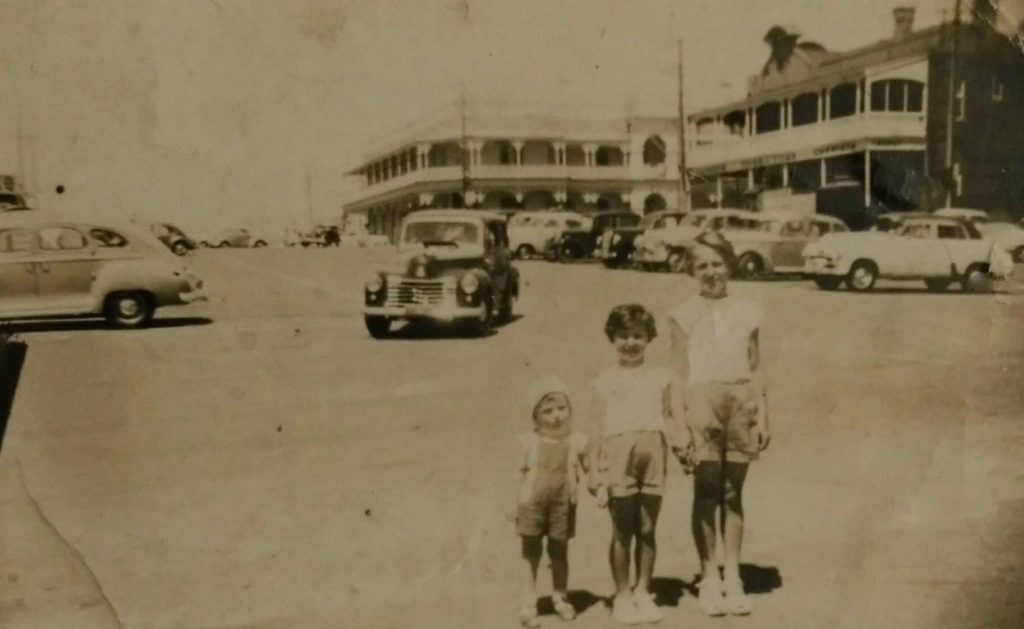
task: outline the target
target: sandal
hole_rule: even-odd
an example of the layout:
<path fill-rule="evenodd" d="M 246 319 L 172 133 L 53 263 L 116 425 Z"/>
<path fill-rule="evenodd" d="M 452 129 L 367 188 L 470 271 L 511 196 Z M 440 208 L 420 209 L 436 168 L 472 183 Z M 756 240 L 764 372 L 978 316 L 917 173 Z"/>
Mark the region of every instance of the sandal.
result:
<path fill-rule="evenodd" d="M 753 605 L 751 600 L 745 592 L 743 584 L 739 578 L 725 580 L 724 589 L 725 608 L 731 615 L 747 615 L 751 614 Z"/>
<path fill-rule="evenodd" d="M 553 594 L 551 598 L 553 606 L 555 612 L 562 621 L 571 621 L 575 619 L 577 614 L 573 605 L 561 594 Z"/>
<path fill-rule="evenodd" d="M 697 585 L 699 591 L 698 602 L 702 611 L 709 616 L 715 617 L 726 615 L 726 603 L 723 592 L 723 585 L 721 579 L 710 579 L 703 576 L 701 580 Z"/>
<path fill-rule="evenodd" d="M 522 627 L 531 628 L 537 628 L 541 626 L 536 606 L 535 604 L 532 605 L 524 604 L 520 611 L 519 619 Z"/>

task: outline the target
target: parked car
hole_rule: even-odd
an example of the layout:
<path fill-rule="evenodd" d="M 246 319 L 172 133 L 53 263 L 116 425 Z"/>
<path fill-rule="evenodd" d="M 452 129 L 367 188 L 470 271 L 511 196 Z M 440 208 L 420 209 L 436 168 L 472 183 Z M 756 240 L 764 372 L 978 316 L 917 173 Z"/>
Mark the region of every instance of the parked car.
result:
<path fill-rule="evenodd" d="M 673 272 L 684 272 L 688 266 L 689 250 L 698 234 L 704 231 L 717 231 L 731 233 L 740 230 L 760 230 L 760 225 L 754 213 L 747 210 L 726 208 L 727 209 L 702 209 L 691 212 L 679 220 L 676 226 L 658 230 L 643 236 L 634 259 L 643 267 L 648 269 L 663 268 Z"/>
<path fill-rule="evenodd" d="M 217 248 L 228 248 L 265 247 L 269 244 L 266 239 L 253 235 L 247 228 L 230 228 L 220 231 L 206 246 Z"/>
<path fill-rule="evenodd" d="M 599 236 L 596 249 L 596 257 L 601 258 L 605 265 L 611 268 L 624 266 L 633 260 L 636 247 L 636 240 L 649 231 L 656 231 L 678 226 L 680 220 L 685 217 L 687 213 L 677 210 L 666 210 L 653 212 L 644 216 L 638 224 L 633 226 L 627 225 L 615 228 L 608 228 Z"/>
<path fill-rule="evenodd" d="M 640 223 L 641 216 L 628 210 L 612 210 L 599 212 L 590 216 L 590 223 L 574 228 L 568 227 L 547 242 L 545 246 L 545 257 L 553 260 L 566 261 L 594 257 L 598 238 L 607 230 L 628 227 L 634 227 Z"/>
<path fill-rule="evenodd" d="M 189 303 L 207 299 L 203 283 L 148 230 L 131 225 L 111 222 L 87 222 L 34 212 L 3 214 L 0 218 L 0 315 L 1 319 L 87 316 L 104 317 L 112 326 L 124 328 L 143 327 L 150 322 L 156 309 L 162 306 Z"/>
<path fill-rule="evenodd" d="M 528 259 L 544 252 L 547 242 L 567 229 L 587 229 L 590 225 L 590 220 L 577 212 L 549 210 L 551 211 L 525 211 L 514 214 L 508 220 L 508 232 L 511 249 L 518 259 Z"/>
<path fill-rule="evenodd" d="M 174 225 L 169 223 L 155 223 L 150 226 L 151 232 L 175 254 L 181 256 L 186 255 L 188 251 L 196 249 L 197 243 L 185 234 L 181 229 Z"/>
<path fill-rule="evenodd" d="M 366 282 L 364 293 L 364 319 L 367 330 L 375 339 L 388 336 L 393 321 L 428 321 L 461 323 L 478 336 L 488 335 L 495 319 L 504 322 L 512 318 L 514 301 L 519 297 L 520 286 L 518 270 L 512 265 L 505 219 L 498 213 L 463 210 L 421 210 L 408 215 L 399 229 L 398 256 L 392 268 L 373 273 Z"/>
<path fill-rule="evenodd" d="M 848 227 L 839 219 L 828 215 L 773 211 L 756 213 L 756 220 L 759 224 L 759 229 L 739 229 L 728 235 L 737 256 L 736 275 L 742 279 L 753 279 L 778 274 L 801 274 L 804 268 L 803 251 L 806 245 L 817 240 L 825 234 L 849 232 Z"/>
<path fill-rule="evenodd" d="M 1001 275 L 1006 273 L 1006 255 L 971 224 L 960 219 L 926 216 L 906 218 L 897 230 L 885 232 L 877 231 L 827 234 L 804 249 L 805 271 L 821 289 L 834 290 L 844 283 L 853 291 L 869 291 L 879 278 L 923 280 L 930 291 L 943 291 L 952 283 L 959 282 L 965 290 L 972 290 L 983 283 L 989 273 Z"/>
<path fill-rule="evenodd" d="M 927 212 L 918 212 L 909 211 L 905 212 L 889 212 L 878 215 L 874 220 L 874 224 L 870 227 L 870 231 L 879 232 L 894 232 L 899 230 L 907 219 L 918 218 L 931 218 L 933 215 Z"/>
<path fill-rule="evenodd" d="M 1008 253 L 1016 263 L 1024 263 L 1024 227 L 1008 222 L 988 222 L 983 224 L 978 224 L 977 227 L 983 236 L 991 240 L 1000 248 Z"/>
<path fill-rule="evenodd" d="M 935 211 L 934 215 L 949 218 L 957 218 L 973 224 L 977 227 L 988 222 L 988 214 L 985 210 L 962 208 L 943 208 Z"/>

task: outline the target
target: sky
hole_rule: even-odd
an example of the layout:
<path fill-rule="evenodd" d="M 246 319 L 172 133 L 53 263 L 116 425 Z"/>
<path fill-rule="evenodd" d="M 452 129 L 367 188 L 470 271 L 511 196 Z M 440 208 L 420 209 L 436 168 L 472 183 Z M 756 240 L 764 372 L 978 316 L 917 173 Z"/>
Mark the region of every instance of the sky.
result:
<path fill-rule="evenodd" d="M 75 215 L 110 214 L 170 220 L 199 233 L 232 225 L 272 230 L 289 223 L 338 215 L 347 184 L 343 176 L 399 126 L 456 100 L 462 85 L 470 96 L 507 104 L 528 100 L 563 113 L 596 108 L 610 114 L 675 113 L 677 40 L 683 39 L 686 108 L 712 105 L 743 95 L 747 76 L 760 70 L 768 54 L 762 35 L 777 23 L 835 50 L 855 48 L 891 36 L 893 6 L 917 6 L 915 28 L 936 24 L 954 0 L 685 0 L 403 0 L 0 0 L 0 74 L 8 84 L 0 93 L 0 172 L 21 173 L 37 206 Z M 1008 10 L 1020 0 L 1003 0 Z"/>

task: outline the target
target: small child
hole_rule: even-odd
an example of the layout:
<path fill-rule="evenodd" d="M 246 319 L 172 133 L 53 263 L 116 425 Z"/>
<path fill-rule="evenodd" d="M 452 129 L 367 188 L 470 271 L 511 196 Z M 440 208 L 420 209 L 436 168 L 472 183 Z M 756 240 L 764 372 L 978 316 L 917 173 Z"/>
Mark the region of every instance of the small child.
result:
<path fill-rule="evenodd" d="M 622 305 L 614 308 L 606 319 L 605 334 L 614 347 L 618 358 L 615 364 L 605 369 L 594 381 L 595 405 L 603 411 L 600 435 L 592 453 L 595 463 L 590 488 L 597 496 L 599 506 L 607 506 L 612 520 L 613 534 L 610 551 L 610 563 L 616 590 L 611 613 L 617 622 L 630 624 L 661 621 L 662 615 L 649 591 L 656 555 L 655 531 L 665 482 L 667 453 L 666 430 L 671 413 L 670 394 L 671 373 L 667 369 L 648 366 L 644 360 L 645 350 L 657 334 L 654 318 L 642 305 Z M 635 537 L 636 586 L 630 589 L 631 544 Z"/>
<path fill-rule="evenodd" d="M 521 447 L 519 471 L 519 489 L 516 510 L 516 532 L 522 539 L 522 554 L 526 567 L 520 622 L 525 627 L 539 627 L 536 589 L 537 573 L 543 550 L 543 538 L 547 536 L 547 551 L 551 564 L 553 588 L 552 601 L 555 612 L 564 621 L 574 620 L 577 612 L 567 599 L 568 565 L 568 540 L 574 536 L 577 488 L 586 471 L 587 437 L 572 430 L 572 409 L 566 386 L 557 378 L 544 378 L 533 384 L 527 393 L 534 429 L 517 437 Z"/>

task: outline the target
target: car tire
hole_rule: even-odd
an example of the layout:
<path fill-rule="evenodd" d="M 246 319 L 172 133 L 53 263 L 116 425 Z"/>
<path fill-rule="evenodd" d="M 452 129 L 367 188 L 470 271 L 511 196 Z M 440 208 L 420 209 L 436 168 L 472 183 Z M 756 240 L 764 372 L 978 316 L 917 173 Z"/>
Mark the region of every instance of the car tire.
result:
<path fill-rule="evenodd" d="M 152 297 L 147 293 L 139 291 L 113 293 L 107 296 L 105 303 L 104 313 L 108 322 L 112 327 L 124 329 L 139 328 L 146 326 L 152 319 L 155 309 Z"/>
<path fill-rule="evenodd" d="M 1020 246 L 1013 250 L 1012 250 L 1011 254 L 1012 258 L 1015 263 L 1024 263 L 1024 246 Z"/>
<path fill-rule="evenodd" d="M 850 290 L 858 292 L 864 292 L 869 291 L 873 288 L 878 276 L 878 269 L 876 264 L 869 260 L 857 260 L 851 267 L 846 277 L 846 283 Z"/>
<path fill-rule="evenodd" d="M 682 249 L 677 249 L 670 252 L 666 260 L 666 266 L 669 272 L 676 273 L 685 273 L 688 271 L 689 261 L 689 256 L 686 250 Z"/>
<path fill-rule="evenodd" d="M 531 259 L 536 253 L 534 247 L 528 244 L 522 244 L 515 250 L 516 258 L 524 260 Z"/>
<path fill-rule="evenodd" d="M 365 327 L 372 338 L 377 339 L 386 338 L 390 332 L 390 322 L 387 317 L 366 315 L 364 318 Z"/>
<path fill-rule="evenodd" d="M 737 265 L 737 275 L 739 279 L 748 280 L 752 280 L 757 279 L 763 275 L 764 269 L 764 263 L 762 259 L 758 254 L 750 252 L 745 252 L 738 258 Z"/>
<path fill-rule="evenodd" d="M 254 243 L 253 247 L 256 248 L 262 248 L 267 246 L 266 242 L 262 240 L 258 240 Z"/>
<path fill-rule="evenodd" d="M 558 249 L 558 260 L 562 262 L 574 260 L 578 257 L 575 247 L 568 245 L 561 245 Z"/>
<path fill-rule="evenodd" d="M 982 293 L 991 292 L 991 282 L 984 264 L 974 263 L 969 266 L 959 280 L 963 291 L 970 293 Z"/>
<path fill-rule="evenodd" d="M 841 277 L 826 275 L 817 275 L 812 278 L 818 288 L 828 291 L 834 291 L 838 289 L 843 282 L 843 278 Z"/>
<path fill-rule="evenodd" d="M 946 278 L 928 278 L 924 280 L 928 291 L 933 292 L 942 292 L 946 290 L 951 283 L 951 280 Z"/>
<path fill-rule="evenodd" d="M 172 244 L 171 250 L 174 254 L 179 256 L 183 256 L 187 254 L 189 250 L 188 246 L 182 241 L 179 241 Z"/>

